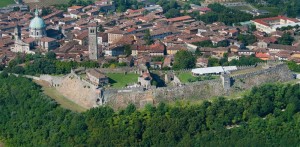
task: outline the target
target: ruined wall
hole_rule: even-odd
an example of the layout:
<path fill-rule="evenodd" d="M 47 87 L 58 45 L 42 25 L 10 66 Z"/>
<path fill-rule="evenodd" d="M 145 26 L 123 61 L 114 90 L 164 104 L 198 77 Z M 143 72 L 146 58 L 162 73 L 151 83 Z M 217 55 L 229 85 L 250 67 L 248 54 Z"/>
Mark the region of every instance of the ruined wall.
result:
<path fill-rule="evenodd" d="M 244 74 L 236 76 L 221 76 L 221 78 L 213 80 L 194 82 L 196 83 L 190 83 L 186 85 L 160 88 L 153 89 L 145 91 L 141 91 L 121 92 L 112 91 L 108 93 L 104 93 L 107 104 L 117 109 L 126 107 L 129 103 L 133 103 L 138 107 L 143 107 L 147 103 L 157 104 L 160 102 L 173 102 L 177 100 L 194 100 L 205 99 L 210 98 L 216 96 L 222 96 L 230 94 L 230 93 L 239 92 L 243 90 L 251 89 L 252 87 L 260 85 L 265 83 L 280 82 L 285 82 L 293 79 L 293 75 L 285 64 L 281 64 L 271 68 Z"/>
<path fill-rule="evenodd" d="M 258 71 L 253 72 L 240 75 L 234 76 L 231 77 L 231 87 L 230 92 L 234 92 L 244 90 L 251 89 L 252 87 L 260 85 L 266 83 L 281 82 L 285 82 L 294 79 L 293 75 L 288 68 L 289 67 L 285 64 L 281 64 L 274 67 L 267 69 L 265 69 Z"/>
<path fill-rule="evenodd" d="M 128 104 L 132 103 L 139 107 L 143 107 L 145 104 L 150 103 L 155 105 L 161 102 L 173 102 L 177 100 L 188 100 L 190 101 L 210 98 L 216 96 L 221 96 L 240 91 L 252 88 L 253 86 L 257 86 L 264 83 L 275 82 L 285 82 L 293 79 L 293 75 L 285 64 L 281 64 L 274 67 L 240 75 L 237 76 L 223 75 L 218 79 L 189 83 L 185 85 L 160 88 L 150 88 L 148 91 L 141 88 L 106 89 L 102 89 L 90 83 L 74 73 L 72 73 L 62 78 L 54 78 L 46 75 L 39 77 L 42 79 L 51 82 L 54 87 L 66 97 L 78 104 L 86 108 L 92 108 L 103 104 L 111 106 L 116 109 L 125 108 Z"/>
<path fill-rule="evenodd" d="M 219 78 L 218 80 L 201 81 L 182 86 L 177 86 L 162 88 L 158 88 L 145 91 L 141 91 L 119 92 L 111 90 L 103 92 L 106 100 L 107 100 L 107 104 L 117 109 L 126 107 L 128 104 L 133 103 L 138 107 L 142 107 L 146 104 L 149 103 L 153 104 L 157 104 L 161 102 L 173 102 L 177 100 L 196 100 L 210 98 L 214 96 L 221 96 L 225 94 L 222 84 L 222 82 Z"/>
<path fill-rule="evenodd" d="M 90 108 L 98 106 L 97 105 L 97 100 L 99 96 L 99 91 L 97 90 L 97 86 L 94 85 L 84 80 L 80 77 L 72 73 L 63 78 L 64 79 L 60 82 L 62 83 L 55 87 L 59 92 L 70 100 L 86 108 Z"/>

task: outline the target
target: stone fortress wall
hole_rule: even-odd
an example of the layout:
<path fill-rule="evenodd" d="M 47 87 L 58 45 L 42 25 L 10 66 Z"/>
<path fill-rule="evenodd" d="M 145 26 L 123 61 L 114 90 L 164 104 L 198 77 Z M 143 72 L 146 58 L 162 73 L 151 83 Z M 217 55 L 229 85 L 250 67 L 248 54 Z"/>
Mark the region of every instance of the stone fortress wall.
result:
<path fill-rule="evenodd" d="M 190 101 L 202 99 L 207 99 L 212 97 L 228 95 L 235 92 L 239 92 L 243 90 L 251 89 L 252 87 L 260 85 L 265 83 L 280 82 L 285 82 L 294 79 L 293 75 L 288 68 L 286 64 L 280 64 L 269 67 L 256 71 L 239 75 L 233 76 L 229 74 L 221 75 L 219 79 L 210 80 L 191 83 L 184 85 L 167 87 L 152 89 L 144 91 L 133 91 L 129 93 L 123 92 L 110 92 L 104 94 L 105 99 L 105 103 L 112 106 L 117 109 L 126 107 L 129 103 L 133 103 L 138 107 L 143 107 L 146 103 L 157 104 L 160 102 L 173 102 L 177 100 L 190 100 Z M 238 68 L 241 69 L 253 68 L 256 66 L 247 66 Z"/>
<path fill-rule="evenodd" d="M 293 76 L 286 64 L 279 64 L 270 66 L 260 70 L 256 70 L 253 72 L 237 75 L 229 75 L 231 74 L 220 75 L 220 78 L 212 80 L 194 82 L 183 85 L 173 86 L 157 88 L 152 87 L 146 90 L 140 87 L 115 89 L 109 88 L 110 89 L 99 88 L 73 72 L 63 77 L 58 77 L 46 75 L 41 75 L 40 79 L 48 82 L 66 97 L 78 104 L 86 108 L 96 107 L 100 105 L 109 105 L 116 109 L 125 108 L 128 104 L 133 103 L 138 107 L 142 107 L 148 103 L 156 105 L 161 102 L 173 102 L 177 100 L 187 100 L 192 101 L 202 99 L 207 99 L 212 97 L 228 95 L 235 92 L 246 90 L 264 83 L 279 82 L 285 82 L 293 79 Z M 239 69 L 255 68 L 255 66 L 246 66 L 244 67 L 239 67 Z M 126 72 L 132 71 L 137 72 L 137 70 L 131 70 Z M 124 72 L 124 70 L 119 70 L 119 72 Z M 109 71 L 113 73 L 118 71 Z M 105 72 L 108 73 L 109 69 Z"/>

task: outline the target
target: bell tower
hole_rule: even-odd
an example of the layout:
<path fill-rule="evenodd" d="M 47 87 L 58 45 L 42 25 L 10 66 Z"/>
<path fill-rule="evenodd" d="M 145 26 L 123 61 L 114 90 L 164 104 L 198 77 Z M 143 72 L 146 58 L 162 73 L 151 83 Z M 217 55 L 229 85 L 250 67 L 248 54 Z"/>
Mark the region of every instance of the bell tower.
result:
<path fill-rule="evenodd" d="M 98 48 L 97 33 L 97 26 L 92 26 L 88 28 L 89 34 L 88 32 L 89 52 L 89 59 L 92 60 L 98 60 Z"/>
<path fill-rule="evenodd" d="M 21 29 L 19 25 L 17 24 L 14 30 L 14 39 L 17 40 L 21 40 Z"/>

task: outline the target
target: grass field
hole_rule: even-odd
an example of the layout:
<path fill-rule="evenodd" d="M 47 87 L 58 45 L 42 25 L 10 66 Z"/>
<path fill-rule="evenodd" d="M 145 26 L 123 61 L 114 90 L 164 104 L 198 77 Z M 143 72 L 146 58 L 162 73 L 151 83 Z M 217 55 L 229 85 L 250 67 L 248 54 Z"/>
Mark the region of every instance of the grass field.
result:
<path fill-rule="evenodd" d="M 240 10 L 248 10 L 249 11 L 254 9 L 248 5 L 244 5 L 246 6 L 230 6 L 229 8 Z"/>
<path fill-rule="evenodd" d="M 134 74 L 130 73 L 126 74 L 126 75 L 122 73 L 107 73 L 109 74 L 105 74 L 109 77 L 109 82 L 112 86 L 114 88 L 120 88 L 124 87 L 128 84 L 132 84 L 137 82 L 138 80 L 138 76 L 139 76 L 138 74 Z"/>
<path fill-rule="evenodd" d="M 10 4 L 14 4 L 15 3 L 14 0 L 0 0 L 0 7 L 4 7 Z"/>
<path fill-rule="evenodd" d="M 188 83 L 190 78 L 192 80 L 197 80 L 197 78 L 193 76 L 191 72 L 181 72 L 183 73 L 179 73 L 178 76 L 179 80 L 183 83 Z"/>
<path fill-rule="evenodd" d="M 49 86 L 47 82 L 39 81 L 35 81 L 35 82 L 43 87 L 42 89 L 45 95 L 46 95 L 52 98 L 53 99 L 64 108 L 67 109 L 78 112 L 84 112 L 82 111 L 88 110 L 84 108 L 73 102 L 66 98 L 61 94 L 53 87 Z"/>
<path fill-rule="evenodd" d="M 24 0 L 25 3 L 31 7 L 35 7 L 35 5 L 38 5 L 39 7 L 55 5 L 56 4 L 68 4 L 69 0 L 35 0 L 39 2 L 31 2 L 34 0 Z M 99 1 L 97 0 L 91 0 L 94 1 Z M 1 1 L 3 0 L 0 0 Z"/>

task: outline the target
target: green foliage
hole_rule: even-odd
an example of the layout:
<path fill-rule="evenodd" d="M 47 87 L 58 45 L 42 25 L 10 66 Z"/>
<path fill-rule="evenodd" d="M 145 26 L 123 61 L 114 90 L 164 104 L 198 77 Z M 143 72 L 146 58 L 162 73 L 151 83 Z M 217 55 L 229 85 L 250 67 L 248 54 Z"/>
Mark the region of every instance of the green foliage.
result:
<path fill-rule="evenodd" d="M 241 66 L 252 65 L 256 65 L 254 64 L 262 62 L 264 61 L 258 58 L 254 56 L 256 55 L 252 55 L 250 56 L 242 56 L 238 59 L 240 60 L 234 60 L 236 59 L 231 60 L 228 64 L 232 66 Z"/>
<path fill-rule="evenodd" d="M 154 43 L 154 41 L 151 36 L 150 31 L 149 29 L 148 29 L 145 34 L 144 37 L 145 38 L 143 38 L 147 45 L 150 45 Z"/>
<path fill-rule="evenodd" d="M 211 40 L 207 40 L 203 41 L 194 43 L 193 44 L 199 47 L 213 47 L 213 44 Z"/>
<path fill-rule="evenodd" d="M 122 67 L 127 66 L 127 64 L 123 62 L 121 63 L 117 62 L 119 61 L 113 60 L 109 60 L 108 62 L 103 64 L 102 67 L 105 68 L 111 68 Z"/>
<path fill-rule="evenodd" d="M 212 10 L 213 11 L 203 15 L 199 15 L 198 13 L 194 13 L 197 19 L 203 21 L 207 23 L 219 22 L 223 22 L 227 25 L 231 25 L 234 23 L 242 22 L 244 21 L 248 21 L 252 19 L 252 15 L 241 11 L 229 8 L 217 3 L 213 3 L 215 4 L 211 4 L 207 6 L 212 9 Z"/>
<path fill-rule="evenodd" d="M 20 74 L 36 75 L 41 74 L 65 74 L 70 73 L 70 72 L 72 68 L 83 67 L 92 68 L 99 67 L 98 63 L 94 61 L 90 61 L 78 62 L 70 61 L 68 62 L 56 60 L 56 56 L 54 52 L 49 52 L 46 54 L 46 58 L 40 55 L 23 55 L 19 54 L 15 59 L 10 62 L 8 68 L 3 69 L 8 72 Z M 20 64 L 24 64 L 25 62 L 25 67 L 19 66 L 17 65 Z"/>
<path fill-rule="evenodd" d="M 52 51 L 46 53 L 46 58 L 49 59 L 53 60 L 56 59 L 56 54 Z"/>
<path fill-rule="evenodd" d="M 219 98 L 211 102 L 205 101 L 200 105 L 171 106 L 161 103 L 154 107 L 148 104 L 144 110 L 137 110 L 135 106 L 131 104 L 124 110 L 116 112 L 108 107 L 101 107 L 95 108 L 83 113 L 75 113 L 64 109 L 60 107 L 56 103 L 40 93 L 40 87 L 28 79 L 11 76 L 0 77 L 0 109 L 0 138 L 4 140 L 7 146 L 122 146 L 235 146 L 297 146 L 300 140 L 299 138 L 300 100 L 300 85 L 269 84 L 254 88 L 241 99 L 231 100 L 227 100 L 224 98 Z"/>
<path fill-rule="evenodd" d="M 247 35 L 241 34 L 238 35 L 238 40 L 242 42 L 242 44 L 243 42 L 245 46 L 255 43 L 257 40 L 255 36 L 251 34 Z"/>
<path fill-rule="evenodd" d="M 296 62 L 292 61 L 288 61 L 287 64 L 290 70 L 296 72 L 300 72 L 300 64 L 299 66 Z"/>
<path fill-rule="evenodd" d="M 174 63 L 173 68 L 176 70 L 183 69 L 187 69 L 194 68 L 195 66 L 196 59 L 194 55 L 190 52 L 185 50 L 182 50 L 178 51 L 175 55 L 174 59 Z"/>
<path fill-rule="evenodd" d="M 165 17 L 168 18 L 170 18 L 179 17 L 181 14 L 179 9 L 172 8 L 170 9 L 165 13 Z"/>
<path fill-rule="evenodd" d="M 212 58 L 211 56 L 208 60 L 208 65 L 206 66 L 210 67 L 215 66 L 220 66 L 219 60 L 216 58 Z"/>
<path fill-rule="evenodd" d="M 224 57 L 219 60 L 220 59 L 214 58 L 209 58 L 208 62 L 208 66 L 210 67 L 215 66 L 221 66 L 219 65 L 226 66 L 239 66 L 256 65 L 254 64 L 262 62 L 264 61 L 258 58 L 254 56 L 256 55 L 246 56 L 241 56 L 239 59 L 239 60 L 234 59 L 229 62 L 228 61 L 228 55 L 226 54 L 224 54 Z"/>
<path fill-rule="evenodd" d="M 278 43 L 284 45 L 292 45 L 293 41 L 295 40 L 294 37 L 292 37 L 289 33 L 285 33 L 281 36 L 283 37 L 278 38 Z"/>
<path fill-rule="evenodd" d="M 151 61 L 154 62 L 163 62 L 164 61 L 164 57 L 162 56 L 155 56 L 151 58 Z"/>
<path fill-rule="evenodd" d="M 41 16 L 45 16 L 51 14 L 52 12 L 52 10 L 48 7 L 44 7 L 42 8 L 42 12 Z"/>
<path fill-rule="evenodd" d="M 124 48 L 125 54 L 128 56 L 132 54 L 132 50 L 130 45 L 125 45 Z"/>

